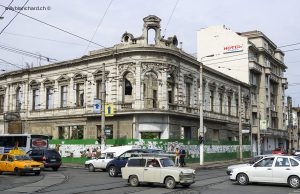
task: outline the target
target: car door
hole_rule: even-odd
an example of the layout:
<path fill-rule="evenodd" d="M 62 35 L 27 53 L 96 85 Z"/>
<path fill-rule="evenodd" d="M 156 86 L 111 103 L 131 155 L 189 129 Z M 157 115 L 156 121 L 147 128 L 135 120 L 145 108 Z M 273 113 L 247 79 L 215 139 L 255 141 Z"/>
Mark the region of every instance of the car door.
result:
<path fill-rule="evenodd" d="M 13 172 L 15 167 L 14 158 L 12 155 L 8 155 L 7 158 L 6 167 L 6 171 Z"/>
<path fill-rule="evenodd" d="M 118 157 L 117 166 L 119 169 L 120 171 L 123 166 L 124 168 L 127 162 L 129 157 L 130 158 L 132 155 L 133 151 L 131 150 L 128 151 L 122 154 Z"/>
<path fill-rule="evenodd" d="M 273 182 L 273 169 L 274 157 L 267 157 L 269 158 L 264 158 L 250 167 L 248 171 L 249 179 L 252 182 Z"/>
<path fill-rule="evenodd" d="M 111 161 L 114 157 L 114 153 L 108 152 L 109 153 L 105 153 L 105 155 L 99 159 L 98 163 L 99 167 L 99 168 L 104 169 L 106 169 L 106 167 L 109 161 Z"/>
<path fill-rule="evenodd" d="M 0 161 L 0 171 L 5 172 L 6 171 L 7 159 L 7 155 L 5 154 L 3 154 Z"/>
<path fill-rule="evenodd" d="M 147 162 L 143 172 L 143 178 L 144 182 L 160 182 L 160 180 L 161 172 L 162 168 L 158 160 L 154 159 L 149 159 Z M 152 165 L 153 162 L 156 162 L 157 165 Z"/>
<path fill-rule="evenodd" d="M 286 183 L 288 178 L 292 173 L 293 170 L 292 169 L 290 161 L 288 157 L 277 157 L 274 168 L 273 169 L 273 182 L 276 183 Z"/>

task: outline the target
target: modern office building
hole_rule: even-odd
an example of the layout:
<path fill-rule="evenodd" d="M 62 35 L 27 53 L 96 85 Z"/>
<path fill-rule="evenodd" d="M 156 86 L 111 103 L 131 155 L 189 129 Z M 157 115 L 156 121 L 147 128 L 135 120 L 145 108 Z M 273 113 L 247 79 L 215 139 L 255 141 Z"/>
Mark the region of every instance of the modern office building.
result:
<path fill-rule="evenodd" d="M 202 62 L 205 66 L 209 67 L 236 79 L 251 85 L 251 108 L 251 130 L 253 146 L 253 151 L 257 153 L 266 153 L 278 147 L 288 148 L 288 135 L 285 123 L 284 109 L 285 89 L 287 89 L 287 78 L 283 75 L 287 68 L 284 62 L 284 54 L 276 45 L 276 44 L 260 31 L 253 31 L 238 33 L 231 30 L 223 25 L 209 27 L 202 29 L 197 32 L 197 55 L 198 61 Z"/>

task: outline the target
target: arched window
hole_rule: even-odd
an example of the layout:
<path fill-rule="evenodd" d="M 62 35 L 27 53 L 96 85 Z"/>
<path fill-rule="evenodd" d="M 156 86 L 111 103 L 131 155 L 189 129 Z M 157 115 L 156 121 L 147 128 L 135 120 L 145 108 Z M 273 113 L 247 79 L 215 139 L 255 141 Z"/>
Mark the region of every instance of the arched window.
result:
<path fill-rule="evenodd" d="M 174 75 L 172 74 L 168 74 L 167 81 L 168 97 L 168 103 L 174 103 L 174 99 L 175 87 L 175 82 Z"/>
<path fill-rule="evenodd" d="M 144 90 L 143 88 L 144 94 L 144 98 L 145 108 L 158 108 L 158 102 L 157 104 L 158 96 L 157 97 L 158 89 L 158 78 L 156 74 L 154 72 L 150 71 L 148 72 L 146 72 L 144 76 L 144 86 L 143 84 Z"/>
<path fill-rule="evenodd" d="M 148 32 L 148 36 L 147 34 L 148 38 L 147 41 L 148 45 L 152 44 L 155 45 L 156 43 L 156 33 L 154 29 L 149 29 Z"/>
<path fill-rule="evenodd" d="M 126 102 L 131 102 L 133 100 L 133 96 L 134 90 L 133 85 L 134 81 L 134 77 L 133 73 L 129 72 L 126 72 L 123 77 L 123 85 L 122 83 L 123 91 L 123 100 Z"/>
<path fill-rule="evenodd" d="M 23 95 L 20 85 L 18 88 L 17 86 L 16 93 L 16 111 L 20 111 L 21 109 Z"/>

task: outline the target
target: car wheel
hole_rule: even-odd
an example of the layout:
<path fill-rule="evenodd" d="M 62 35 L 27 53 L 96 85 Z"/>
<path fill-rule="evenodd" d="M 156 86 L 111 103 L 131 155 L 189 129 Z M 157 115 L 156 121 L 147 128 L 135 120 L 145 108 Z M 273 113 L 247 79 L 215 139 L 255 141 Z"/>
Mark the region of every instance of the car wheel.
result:
<path fill-rule="evenodd" d="M 34 173 L 36 174 L 34 175 L 39 176 L 40 175 L 40 171 L 38 171 Z"/>
<path fill-rule="evenodd" d="M 0 175 L 4 172 L 0 171 Z"/>
<path fill-rule="evenodd" d="M 21 174 L 22 174 L 20 169 L 16 168 L 15 171 L 15 172 L 17 176 L 21 176 Z"/>
<path fill-rule="evenodd" d="M 52 167 L 53 171 L 58 171 L 58 168 L 60 167 L 53 167 L 53 169 Z"/>
<path fill-rule="evenodd" d="M 165 181 L 165 185 L 167 189 L 171 189 L 175 188 L 176 184 L 175 179 L 172 177 L 167 177 Z"/>
<path fill-rule="evenodd" d="M 300 181 L 299 177 L 295 176 L 290 176 L 292 177 L 289 177 L 288 181 L 288 185 L 293 188 L 298 188 L 300 185 Z"/>
<path fill-rule="evenodd" d="M 129 177 L 129 181 L 130 185 L 135 187 L 139 185 L 139 181 L 137 176 L 136 175 L 132 175 Z"/>
<path fill-rule="evenodd" d="M 89 164 L 88 168 L 89 172 L 95 172 L 95 166 L 94 168 L 93 164 Z"/>
<path fill-rule="evenodd" d="M 239 173 L 241 174 L 238 174 L 236 179 L 237 179 L 238 184 L 243 185 L 247 185 L 249 182 L 248 176 L 244 173 Z"/>
<path fill-rule="evenodd" d="M 118 174 L 117 170 L 115 166 L 110 166 L 109 169 L 108 174 L 109 172 L 109 176 L 114 177 L 116 177 Z"/>

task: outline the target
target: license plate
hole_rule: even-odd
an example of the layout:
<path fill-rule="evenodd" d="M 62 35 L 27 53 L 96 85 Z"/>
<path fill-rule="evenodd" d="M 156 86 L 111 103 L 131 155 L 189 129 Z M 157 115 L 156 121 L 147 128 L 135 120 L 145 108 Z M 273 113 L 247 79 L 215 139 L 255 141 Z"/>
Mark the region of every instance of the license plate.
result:
<path fill-rule="evenodd" d="M 54 162 L 56 161 L 56 159 L 52 159 L 49 161 Z"/>
<path fill-rule="evenodd" d="M 40 170 L 40 168 L 33 168 L 33 170 Z"/>

